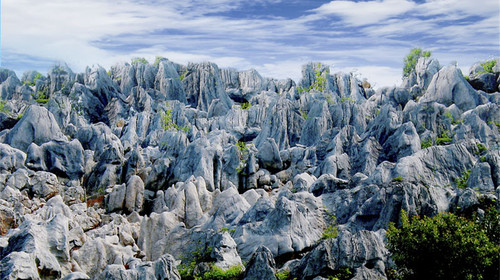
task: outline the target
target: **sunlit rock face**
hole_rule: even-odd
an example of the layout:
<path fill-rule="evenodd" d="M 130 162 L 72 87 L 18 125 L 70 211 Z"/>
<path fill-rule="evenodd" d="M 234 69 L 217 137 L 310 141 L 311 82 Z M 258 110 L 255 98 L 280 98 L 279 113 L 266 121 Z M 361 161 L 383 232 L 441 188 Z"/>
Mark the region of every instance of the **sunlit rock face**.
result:
<path fill-rule="evenodd" d="M 330 72 L 323 64 L 311 63 L 304 66 L 302 81 L 278 80 L 264 77 L 254 70 L 239 72 L 234 69 L 221 69 L 213 63 L 181 65 L 165 59 L 149 64 L 140 60 L 116 65 L 107 70 L 98 66 L 87 68 L 84 73 L 75 73 L 65 65 L 53 67 L 45 77 L 33 71 L 26 72 L 20 80 L 12 70 L 0 69 L 0 92 L 2 100 L 0 116 L 0 279 L 181 279 L 187 272 L 202 275 L 216 269 L 240 269 L 243 279 L 276 279 L 276 273 L 286 271 L 298 279 L 324 279 L 339 269 L 349 268 L 355 279 L 385 279 L 393 263 L 384 242 L 387 227 L 392 222 L 397 223 L 402 209 L 410 215 L 432 216 L 443 212 L 480 210 L 500 199 L 500 117 L 499 66 L 485 74 L 482 64 L 473 65 L 467 81 L 456 66 L 441 67 L 437 60 L 422 57 L 400 87 L 374 89 L 351 74 Z"/>

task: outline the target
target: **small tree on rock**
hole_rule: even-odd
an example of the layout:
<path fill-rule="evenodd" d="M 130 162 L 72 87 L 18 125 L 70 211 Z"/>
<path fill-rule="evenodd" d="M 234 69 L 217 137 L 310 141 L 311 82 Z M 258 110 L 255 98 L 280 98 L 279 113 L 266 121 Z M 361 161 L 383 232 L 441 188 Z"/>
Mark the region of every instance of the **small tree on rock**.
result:
<path fill-rule="evenodd" d="M 415 48 L 410 51 L 410 53 L 405 57 L 404 61 L 403 76 L 406 77 L 410 76 L 411 72 L 415 72 L 415 67 L 420 57 L 430 57 L 432 52 L 428 51 L 421 51 L 423 50 L 419 48 Z"/>

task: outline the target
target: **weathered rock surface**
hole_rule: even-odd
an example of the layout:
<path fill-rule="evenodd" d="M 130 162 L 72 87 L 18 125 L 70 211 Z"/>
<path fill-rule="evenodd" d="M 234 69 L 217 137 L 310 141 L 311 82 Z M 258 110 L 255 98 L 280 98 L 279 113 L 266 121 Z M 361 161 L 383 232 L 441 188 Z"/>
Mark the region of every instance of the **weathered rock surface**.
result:
<path fill-rule="evenodd" d="M 352 74 L 340 73 L 331 74 L 328 66 L 316 63 L 305 64 L 301 82 L 265 78 L 254 70 L 239 72 L 234 69 L 220 69 L 212 63 L 181 65 L 162 58 L 151 64 L 141 61 L 117 64 L 107 71 L 99 66 L 87 68 L 84 73 L 75 73 L 66 65 L 53 66 L 45 77 L 34 72 L 26 72 L 20 81 L 12 70 L 0 69 L 0 95 L 5 104 L 0 115 L 0 279 L 181 279 L 177 266 L 182 263 L 200 275 L 214 266 L 225 269 L 246 264 L 243 279 L 276 279 L 276 271 L 288 271 L 298 279 L 325 279 L 346 268 L 353 272 L 353 279 L 385 279 L 393 263 L 385 246 L 385 231 L 391 222 L 398 222 L 402 209 L 409 214 L 430 216 L 459 209 L 465 213 L 480 212 L 488 205 L 498 205 L 500 190 L 500 118 L 499 65 L 486 74 L 482 64 L 473 65 L 467 81 L 456 66 L 441 67 L 436 59 L 422 58 L 400 87 L 375 89 Z M 325 239 L 324 230 L 336 225 L 338 237 Z M 49 100 L 46 104 L 35 101 L 42 91 Z"/>
<path fill-rule="evenodd" d="M 25 151 L 31 143 L 41 145 L 52 140 L 57 140 L 64 139 L 65 137 L 58 125 L 53 115 L 46 109 L 40 106 L 32 105 L 26 111 L 21 119 L 9 132 L 5 143 L 10 145 L 15 148 Z"/>

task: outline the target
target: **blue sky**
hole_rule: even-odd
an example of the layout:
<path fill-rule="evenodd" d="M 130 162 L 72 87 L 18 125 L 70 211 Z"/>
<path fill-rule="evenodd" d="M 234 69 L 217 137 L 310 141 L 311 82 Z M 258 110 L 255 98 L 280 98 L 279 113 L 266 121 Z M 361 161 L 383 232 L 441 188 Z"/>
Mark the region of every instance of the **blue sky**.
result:
<path fill-rule="evenodd" d="M 179 63 L 213 61 L 223 68 L 230 67 L 242 71 L 254 68 L 264 76 L 281 79 L 289 77 L 298 81 L 301 76 L 301 66 L 311 60 L 329 64 L 332 72 L 354 72 L 367 79 L 377 87 L 399 85 L 403 58 L 413 46 L 430 50 L 443 66 L 455 62 L 465 71 L 475 62 L 500 56 L 500 5 L 498 0 L 422 0 L 418 1 L 404 0 L 337 1 L 257 0 L 250 1 L 236 0 L 68 0 L 1 0 L 1 65 L 21 73 L 26 70 L 37 70 L 43 73 L 56 62 L 64 61 L 76 72 L 82 72 L 87 65 L 99 64 L 107 68 L 119 62 L 130 61 L 132 57 L 144 57 L 151 61 L 158 55 Z"/>

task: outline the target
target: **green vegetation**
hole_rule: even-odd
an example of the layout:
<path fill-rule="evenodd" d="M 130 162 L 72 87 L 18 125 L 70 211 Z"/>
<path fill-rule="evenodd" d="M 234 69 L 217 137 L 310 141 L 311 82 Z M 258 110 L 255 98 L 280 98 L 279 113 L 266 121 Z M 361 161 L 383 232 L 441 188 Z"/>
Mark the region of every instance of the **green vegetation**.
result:
<path fill-rule="evenodd" d="M 481 65 L 483 68 L 485 72 L 483 73 L 493 73 L 493 69 L 496 64 L 496 60 L 494 59 L 487 61 L 483 63 L 481 63 Z"/>
<path fill-rule="evenodd" d="M 350 97 L 342 97 L 340 100 L 341 103 L 347 103 L 345 102 L 351 103 L 355 103 L 355 101 Z"/>
<path fill-rule="evenodd" d="M 458 188 L 465 189 L 467 186 L 467 182 L 469 178 L 470 174 L 470 170 L 464 170 L 463 174 L 458 178 L 456 178 L 454 182 Z"/>
<path fill-rule="evenodd" d="M 391 180 L 394 182 L 403 182 L 403 177 L 402 176 L 398 176 L 396 177 L 395 177 Z"/>
<path fill-rule="evenodd" d="M 237 230 L 233 228 L 223 227 L 219 230 L 220 233 L 229 232 L 231 234 L 235 232 Z"/>
<path fill-rule="evenodd" d="M 251 106 L 252 105 L 248 102 L 245 102 L 241 103 L 241 108 L 244 110 L 248 110 Z"/>
<path fill-rule="evenodd" d="M 25 81 L 24 84 L 28 84 L 30 86 L 35 86 L 36 84 L 36 82 L 37 80 L 42 78 L 43 76 L 39 73 L 37 72 L 34 78 L 30 81 Z"/>
<path fill-rule="evenodd" d="M 276 277 L 280 280 L 295 280 L 298 278 L 292 278 L 292 277 L 289 270 L 284 270 L 280 272 L 278 272 L 276 273 Z"/>
<path fill-rule="evenodd" d="M 432 146 L 433 145 L 433 141 L 432 138 L 428 137 L 430 138 L 425 139 L 427 140 L 422 140 L 421 143 L 421 148 L 424 149 L 425 149 Z"/>
<path fill-rule="evenodd" d="M 239 166 L 238 166 L 237 170 L 238 174 L 239 174 L 246 175 L 242 173 L 247 164 L 246 159 L 246 158 L 248 154 L 248 148 L 245 142 L 241 141 L 236 142 L 236 146 L 238 149 L 240 160 Z"/>
<path fill-rule="evenodd" d="M 301 115 L 304 120 L 307 120 L 307 113 L 303 112 L 300 108 L 299 111 Z"/>
<path fill-rule="evenodd" d="M 9 111 L 6 107 L 5 109 L 6 101 L 4 101 L 0 100 L 0 113 L 9 113 Z"/>
<path fill-rule="evenodd" d="M 210 280 L 235 280 L 242 279 L 243 275 L 243 267 L 240 265 L 233 266 L 226 270 L 224 270 L 212 264 L 210 270 L 204 273 L 202 277 L 197 279 Z"/>
<path fill-rule="evenodd" d="M 439 145 L 446 145 L 451 143 L 452 139 L 449 135 L 449 131 L 447 130 L 443 130 L 441 134 L 436 140 L 436 144 Z"/>
<path fill-rule="evenodd" d="M 492 121 L 490 121 L 487 123 L 493 125 L 494 124 L 497 128 L 500 133 L 500 122 Z"/>
<path fill-rule="evenodd" d="M 326 88 L 326 75 L 323 75 L 323 71 L 322 73 L 321 68 L 322 67 L 321 63 L 318 63 L 317 69 L 315 71 L 315 80 L 312 86 L 312 88 L 316 90 L 316 91 L 323 92 Z"/>
<path fill-rule="evenodd" d="M 169 106 L 169 104 L 167 101 L 166 105 L 168 109 L 162 113 L 161 120 L 160 118 L 162 128 L 166 131 L 171 130 L 183 131 L 187 133 L 189 132 L 190 128 L 189 126 L 180 127 L 175 123 L 173 122 L 172 117 L 172 110 Z"/>
<path fill-rule="evenodd" d="M 155 60 L 153 64 L 154 66 L 158 66 L 161 61 L 161 60 L 165 59 L 165 58 L 161 56 L 157 56 L 156 55 Z"/>
<path fill-rule="evenodd" d="M 419 48 L 415 48 L 410 51 L 410 52 L 406 57 L 404 60 L 403 77 L 407 77 L 413 72 L 415 72 L 415 67 L 419 58 L 422 57 L 430 57 L 432 52 L 428 51 L 421 51 L 423 50 Z"/>
<path fill-rule="evenodd" d="M 332 275 L 327 276 L 328 279 L 331 280 L 346 280 L 350 279 L 354 277 L 354 273 L 349 269 L 351 268 L 342 268 L 335 270 Z"/>
<path fill-rule="evenodd" d="M 184 80 L 188 72 L 187 70 L 181 74 L 179 79 L 182 81 Z"/>
<path fill-rule="evenodd" d="M 233 266 L 226 270 L 221 269 L 215 265 L 213 259 L 211 259 L 210 254 L 212 251 L 212 247 L 207 247 L 205 251 L 201 248 L 192 252 L 193 256 L 193 260 L 187 264 L 181 264 L 177 267 L 182 280 L 235 280 L 242 279 L 243 275 L 243 266 L 239 265 Z M 202 262 L 207 263 L 210 267 L 209 271 L 202 272 L 196 268 L 197 264 Z"/>
<path fill-rule="evenodd" d="M 38 91 L 38 95 L 39 94 L 36 100 L 35 101 L 41 104 L 45 104 L 48 103 L 49 99 L 45 94 L 46 90 L 45 89 L 42 91 Z"/>
<path fill-rule="evenodd" d="M 476 145 L 479 151 L 478 150 L 477 154 L 480 155 L 484 153 L 487 152 L 488 148 L 487 150 L 486 146 L 481 143 L 476 143 Z"/>
<path fill-rule="evenodd" d="M 324 232 L 323 233 L 321 239 L 323 240 L 337 237 L 338 233 L 338 231 L 336 221 L 336 216 L 334 215 L 325 207 L 324 210 L 327 215 L 328 225 Z"/>
<path fill-rule="evenodd" d="M 499 245 L 488 236 L 488 232 L 482 223 L 474 222 L 450 213 L 442 213 L 432 217 L 414 217 L 410 220 L 404 210 L 401 210 L 401 227 L 397 228 L 392 222 L 387 232 L 387 247 L 392 254 L 392 258 L 399 269 L 399 276 L 403 279 L 499 279 L 493 276 L 498 265 Z M 498 226 L 498 213 L 495 218 Z"/>
<path fill-rule="evenodd" d="M 306 89 L 299 86 L 296 91 L 300 94 L 304 92 L 308 92 L 313 89 L 317 91 L 322 92 L 326 90 L 326 86 L 327 82 L 326 78 L 326 74 L 323 74 L 328 71 L 321 71 L 321 67 L 322 67 L 321 63 L 318 63 L 317 67 L 318 68 L 314 70 L 315 76 L 313 84 L 312 84 L 307 88 Z"/>
<path fill-rule="evenodd" d="M 330 94 L 324 94 L 324 96 L 328 104 L 329 106 L 330 104 L 330 106 L 335 104 L 335 102 Z"/>
<path fill-rule="evenodd" d="M 453 123 L 454 119 L 451 113 L 451 112 L 447 111 L 448 112 L 445 112 L 444 116 L 446 116 L 449 120 L 450 118 L 451 123 L 452 121 Z"/>
<path fill-rule="evenodd" d="M 181 263 L 177 268 L 182 279 L 193 280 L 203 279 L 199 272 L 195 272 L 196 265 L 199 263 L 212 261 L 210 255 L 213 249 L 210 247 L 205 248 L 199 240 L 198 244 L 198 248 L 191 253 L 193 259 L 189 263 L 185 264 L 186 263 Z M 183 262 L 184 262 L 188 259 L 184 257 Z"/>
<path fill-rule="evenodd" d="M 149 63 L 145 58 L 141 57 L 137 57 L 137 58 L 132 59 L 131 63 L 134 64 L 140 63 L 144 64 L 148 64 Z"/>

